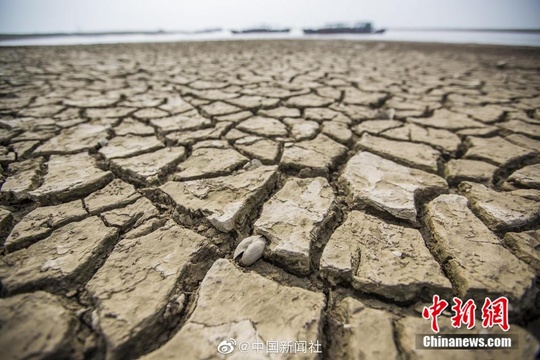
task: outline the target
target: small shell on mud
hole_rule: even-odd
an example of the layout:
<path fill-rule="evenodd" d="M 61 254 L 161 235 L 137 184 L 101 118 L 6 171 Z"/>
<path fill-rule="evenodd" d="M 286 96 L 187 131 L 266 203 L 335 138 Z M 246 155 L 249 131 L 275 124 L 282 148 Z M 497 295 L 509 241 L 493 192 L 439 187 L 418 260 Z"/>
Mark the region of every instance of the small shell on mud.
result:
<path fill-rule="evenodd" d="M 266 239 L 262 236 L 258 235 L 245 238 L 240 242 L 234 252 L 233 259 L 236 259 L 241 256 L 239 263 L 244 266 L 248 266 L 254 263 L 262 257 L 266 244 Z"/>

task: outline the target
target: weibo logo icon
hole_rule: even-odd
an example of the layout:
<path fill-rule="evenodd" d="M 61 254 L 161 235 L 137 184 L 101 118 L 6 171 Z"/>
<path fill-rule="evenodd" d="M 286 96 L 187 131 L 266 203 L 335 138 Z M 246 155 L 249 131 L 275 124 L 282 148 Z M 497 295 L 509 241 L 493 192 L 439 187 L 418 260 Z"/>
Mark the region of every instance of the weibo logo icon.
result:
<path fill-rule="evenodd" d="M 234 350 L 236 345 L 236 341 L 232 338 L 228 339 L 230 340 L 224 340 L 218 344 L 217 349 L 217 350 L 220 354 L 224 354 L 224 355 L 232 353 Z"/>

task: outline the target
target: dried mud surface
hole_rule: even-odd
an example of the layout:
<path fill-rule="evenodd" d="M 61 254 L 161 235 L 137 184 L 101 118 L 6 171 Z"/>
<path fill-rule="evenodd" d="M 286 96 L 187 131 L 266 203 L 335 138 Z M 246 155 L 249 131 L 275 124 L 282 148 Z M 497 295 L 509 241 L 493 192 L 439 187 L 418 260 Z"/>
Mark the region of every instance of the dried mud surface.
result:
<path fill-rule="evenodd" d="M 322 353 L 273 354 L 271 358 L 384 359 L 454 358 L 456 351 L 438 351 L 434 355 L 414 348 L 415 334 L 431 332 L 420 312 L 436 293 L 450 302 L 453 296 L 474 299 L 479 309 L 485 297 L 506 296 L 510 302 L 511 333 L 520 336 L 519 350 L 458 352 L 463 358 L 532 358 L 538 347 L 540 315 L 539 278 L 540 268 L 540 49 L 504 47 L 333 41 L 242 41 L 228 42 L 17 48 L 0 48 L 0 347 L 8 359 L 128 359 L 221 358 L 216 345 L 233 337 L 239 342 L 294 341 L 321 342 Z M 237 244 L 248 236 L 262 236 L 267 243 L 261 259 L 244 268 L 232 257 Z M 444 330 L 454 332 L 446 312 L 440 321 Z M 260 242 L 248 257 L 260 256 Z M 235 352 L 237 358 L 256 356 Z"/>

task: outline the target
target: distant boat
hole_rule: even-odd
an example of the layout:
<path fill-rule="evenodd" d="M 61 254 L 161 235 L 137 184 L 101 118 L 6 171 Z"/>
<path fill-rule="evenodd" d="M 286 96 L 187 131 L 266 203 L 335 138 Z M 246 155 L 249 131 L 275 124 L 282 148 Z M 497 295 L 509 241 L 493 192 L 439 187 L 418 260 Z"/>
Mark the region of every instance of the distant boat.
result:
<path fill-rule="evenodd" d="M 278 29 L 268 28 L 264 27 L 266 28 L 254 28 L 242 30 L 232 30 L 233 35 L 234 34 L 242 34 L 261 33 L 286 33 L 290 32 L 290 28 Z"/>
<path fill-rule="evenodd" d="M 220 32 L 224 29 L 220 28 L 207 28 L 209 29 L 204 29 L 192 31 L 191 33 L 194 34 L 204 34 L 211 33 Z"/>
<path fill-rule="evenodd" d="M 304 34 L 380 34 L 385 32 L 385 29 L 381 29 L 375 30 L 370 22 L 363 22 L 357 24 L 353 26 L 348 26 L 344 24 L 336 24 L 321 28 L 317 29 L 303 29 Z"/>

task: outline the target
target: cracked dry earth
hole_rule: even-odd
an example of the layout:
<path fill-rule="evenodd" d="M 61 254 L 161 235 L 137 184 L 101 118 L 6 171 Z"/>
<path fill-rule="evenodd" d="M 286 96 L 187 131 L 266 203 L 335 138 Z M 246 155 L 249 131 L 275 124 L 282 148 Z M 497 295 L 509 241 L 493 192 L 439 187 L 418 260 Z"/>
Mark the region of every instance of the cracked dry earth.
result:
<path fill-rule="evenodd" d="M 80 358 L 97 359 L 205 359 L 226 357 L 217 353 L 217 343 L 231 338 L 242 341 L 320 341 L 323 353 L 271 354 L 271 358 L 376 359 L 533 358 L 539 344 L 540 302 L 536 281 L 540 270 L 540 50 L 518 48 L 304 41 L 234 42 L 0 49 L 0 158 L 1 170 L 0 347 L 3 359 Z M 432 351 L 415 349 L 415 334 L 431 334 L 430 323 L 420 315 L 435 293 L 450 301 L 453 296 L 475 299 L 479 311 L 485 297 L 506 296 L 510 302 L 511 333 L 519 337 L 519 350 Z M 262 259 L 244 268 L 232 256 L 237 243 L 251 235 L 262 235 L 267 243 Z M 447 311 L 438 319 L 443 333 L 501 332 L 496 329 L 452 329 Z M 268 354 L 236 352 L 230 358 L 264 358 Z"/>

